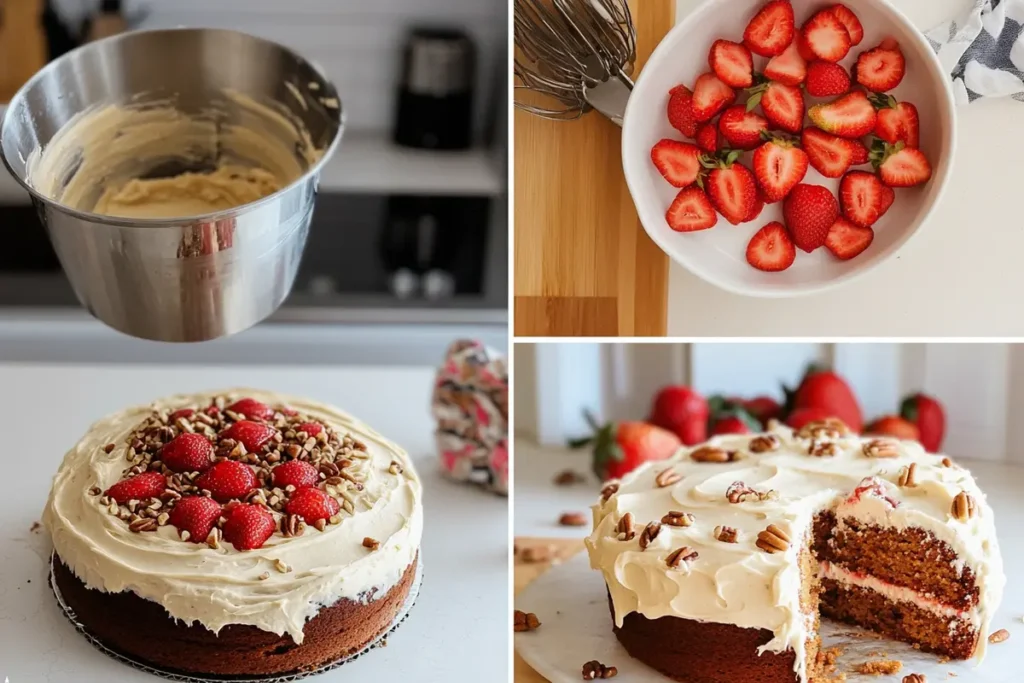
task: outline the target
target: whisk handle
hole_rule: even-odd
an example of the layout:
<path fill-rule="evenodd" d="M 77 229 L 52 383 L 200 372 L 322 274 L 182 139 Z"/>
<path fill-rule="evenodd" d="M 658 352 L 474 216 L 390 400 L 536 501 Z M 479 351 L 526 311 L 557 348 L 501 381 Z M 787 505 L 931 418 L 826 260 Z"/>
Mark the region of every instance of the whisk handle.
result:
<path fill-rule="evenodd" d="M 622 126 L 627 102 L 633 88 L 633 81 L 624 73 L 620 71 L 615 77 L 607 80 L 592 88 L 588 87 L 584 89 L 584 98 L 593 108 L 617 125 Z"/>

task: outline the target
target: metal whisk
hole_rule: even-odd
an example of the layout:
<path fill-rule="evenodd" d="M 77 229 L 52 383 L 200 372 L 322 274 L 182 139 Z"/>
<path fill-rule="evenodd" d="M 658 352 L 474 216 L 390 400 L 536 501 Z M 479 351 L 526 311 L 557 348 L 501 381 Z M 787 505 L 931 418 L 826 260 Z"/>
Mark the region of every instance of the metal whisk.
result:
<path fill-rule="evenodd" d="M 515 78 L 515 106 L 542 117 L 560 120 L 575 120 L 594 108 L 621 126 L 626 101 L 633 86 L 630 76 L 636 53 L 636 32 L 626 0 L 514 0 Z M 527 92 L 539 93 L 551 102 L 535 104 L 535 98 L 528 99 Z"/>

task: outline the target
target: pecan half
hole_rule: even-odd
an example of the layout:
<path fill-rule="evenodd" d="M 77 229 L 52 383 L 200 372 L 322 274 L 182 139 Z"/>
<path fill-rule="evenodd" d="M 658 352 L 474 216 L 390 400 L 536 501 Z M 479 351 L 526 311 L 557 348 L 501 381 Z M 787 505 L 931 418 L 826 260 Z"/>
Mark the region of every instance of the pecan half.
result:
<path fill-rule="evenodd" d="M 925 675 L 916 673 L 912 673 L 902 678 L 902 683 L 928 683 Z"/>
<path fill-rule="evenodd" d="M 603 487 L 601 493 L 601 497 L 603 502 L 607 502 L 608 499 L 618 491 L 620 486 L 619 483 L 609 483 Z"/>
<path fill-rule="evenodd" d="M 915 487 L 917 484 L 916 477 L 917 463 L 911 463 L 911 464 L 900 469 L 898 483 L 901 487 Z"/>
<path fill-rule="evenodd" d="M 999 629 L 988 636 L 988 642 L 992 644 L 1000 643 L 1006 641 L 1010 637 L 1010 633 L 1005 629 Z"/>
<path fill-rule="evenodd" d="M 756 437 L 752 439 L 748 447 L 751 452 L 760 453 L 775 451 L 780 447 L 781 443 L 780 439 L 775 434 L 764 434 Z"/>
<path fill-rule="evenodd" d="M 953 465 L 953 461 L 948 457 L 943 457 L 941 461 L 942 465 L 945 467 L 952 467 Z"/>
<path fill-rule="evenodd" d="M 838 449 L 834 442 L 823 442 L 813 441 L 808 450 L 808 454 L 815 457 L 833 457 L 838 455 Z"/>
<path fill-rule="evenodd" d="M 639 540 L 639 545 L 641 550 L 645 550 L 651 542 L 655 540 L 661 529 L 661 524 L 653 521 L 646 525 L 641 534 Z"/>
<path fill-rule="evenodd" d="M 666 559 L 666 564 L 672 568 L 678 568 L 684 563 L 698 559 L 699 555 L 698 552 L 687 546 L 682 546 L 670 554 Z"/>
<path fill-rule="evenodd" d="M 899 456 L 898 444 L 892 440 L 886 439 L 875 439 L 865 444 L 862 448 L 863 453 L 866 457 L 875 458 L 894 458 Z"/>
<path fill-rule="evenodd" d="M 370 537 L 365 537 L 362 542 L 362 546 L 372 551 L 377 551 L 380 547 L 380 542 Z"/>
<path fill-rule="evenodd" d="M 144 517 L 134 520 L 129 525 L 129 530 L 136 533 L 156 531 L 159 525 L 156 519 Z"/>
<path fill-rule="evenodd" d="M 732 454 L 724 449 L 711 446 L 702 446 L 690 453 L 690 458 L 696 462 L 717 463 L 724 463 L 732 460 Z"/>
<path fill-rule="evenodd" d="M 850 434 L 848 426 L 842 421 L 836 418 L 828 418 L 824 420 L 809 422 L 797 431 L 796 436 L 801 439 L 834 440 Z"/>
<path fill-rule="evenodd" d="M 961 522 L 966 522 L 976 514 L 976 503 L 973 497 L 962 491 L 952 500 L 951 513 L 954 518 Z"/>
<path fill-rule="evenodd" d="M 790 546 L 790 539 L 788 535 L 772 523 L 765 529 L 758 533 L 756 546 L 762 550 L 771 554 L 778 552 L 785 552 Z"/>
<path fill-rule="evenodd" d="M 671 469 L 667 469 L 658 473 L 655 479 L 655 483 L 657 487 L 662 488 L 670 486 L 681 481 L 682 476 Z"/>
<path fill-rule="evenodd" d="M 661 523 L 664 524 L 676 527 L 687 527 L 691 526 L 694 520 L 694 516 L 692 514 L 678 511 L 671 511 L 661 518 Z"/>
<path fill-rule="evenodd" d="M 716 526 L 714 530 L 714 535 L 717 540 L 727 543 L 736 543 L 738 539 L 738 530 L 729 526 Z"/>
<path fill-rule="evenodd" d="M 635 533 L 633 517 L 632 513 L 627 512 L 620 519 L 616 529 L 618 540 L 623 541 L 630 541 L 635 537 Z"/>

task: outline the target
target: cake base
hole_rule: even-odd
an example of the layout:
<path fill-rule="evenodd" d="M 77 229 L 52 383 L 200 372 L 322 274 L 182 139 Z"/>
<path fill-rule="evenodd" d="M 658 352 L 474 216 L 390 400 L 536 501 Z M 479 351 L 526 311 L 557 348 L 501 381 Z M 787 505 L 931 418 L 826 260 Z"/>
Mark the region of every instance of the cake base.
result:
<path fill-rule="evenodd" d="M 172 619 L 160 605 L 128 592 L 111 594 L 89 589 L 53 553 L 48 581 L 63 614 L 91 644 L 105 654 L 134 668 L 171 680 L 192 683 L 219 681 L 278 683 L 293 681 L 336 668 L 358 657 L 377 646 L 404 621 L 416 600 L 422 579 L 422 566 L 417 557 L 407 569 L 398 583 L 383 596 L 366 603 L 344 600 L 323 609 L 306 624 L 304 644 L 297 647 L 288 635 L 281 637 L 250 626 L 232 625 L 215 634 L 200 625 L 186 626 Z M 174 665 L 182 661 L 199 662 L 217 670 L 200 672 Z M 353 620 L 358 628 L 339 629 L 339 620 Z M 118 614 L 118 622 L 109 621 L 109 614 Z M 133 624 L 129 630 L 121 627 L 122 622 Z M 169 640 L 161 637 L 169 632 L 174 636 Z M 262 666 L 253 666 L 262 657 Z"/>

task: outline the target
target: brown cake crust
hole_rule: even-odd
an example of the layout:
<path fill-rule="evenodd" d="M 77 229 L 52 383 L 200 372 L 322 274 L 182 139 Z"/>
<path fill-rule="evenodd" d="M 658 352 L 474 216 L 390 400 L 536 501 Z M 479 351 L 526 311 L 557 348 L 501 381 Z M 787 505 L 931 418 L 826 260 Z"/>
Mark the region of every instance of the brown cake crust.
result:
<path fill-rule="evenodd" d="M 130 659 L 173 673 L 226 676 L 265 675 L 296 673 L 316 669 L 359 651 L 390 627 L 406 600 L 415 576 L 416 558 L 406 569 L 400 581 L 383 596 L 369 595 L 366 603 L 345 599 L 323 608 L 304 625 L 304 642 L 297 646 L 289 635 L 281 636 L 247 625 L 229 625 L 216 634 L 199 624 L 187 625 L 172 618 L 160 604 L 144 599 L 129 591 L 113 594 L 90 589 L 55 555 L 52 565 L 52 577 L 65 602 L 74 612 L 78 621 L 107 648 Z"/>

